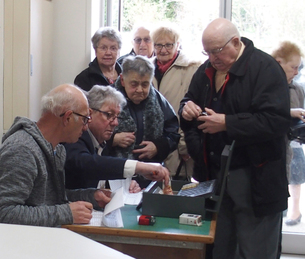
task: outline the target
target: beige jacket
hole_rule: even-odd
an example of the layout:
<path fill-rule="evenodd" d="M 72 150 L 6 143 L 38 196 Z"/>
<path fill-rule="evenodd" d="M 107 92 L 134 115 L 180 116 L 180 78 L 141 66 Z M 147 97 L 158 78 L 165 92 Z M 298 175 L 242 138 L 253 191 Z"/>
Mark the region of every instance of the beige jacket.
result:
<path fill-rule="evenodd" d="M 189 60 L 185 54 L 181 50 L 179 55 L 175 61 L 165 73 L 159 86 L 155 77 L 153 80 L 153 84 L 156 89 L 167 99 L 174 109 L 177 115 L 180 106 L 180 102 L 188 90 L 193 75 L 201 64 L 201 62 L 197 61 Z M 188 154 L 185 143 L 184 139 L 184 135 L 181 129 L 178 130 L 181 135 L 180 141 L 178 146 L 178 150 L 179 154 Z M 178 154 L 171 154 L 176 158 L 172 158 L 176 161 L 172 161 L 176 166 L 170 168 L 170 166 L 167 168 L 171 171 L 175 171 L 175 168 L 178 167 L 179 161 L 176 160 L 179 159 Z M 156 57 L 153 58 L 153 63 L 156 64 Z M 175 172 L 171 172 L 172 174 Z"/>

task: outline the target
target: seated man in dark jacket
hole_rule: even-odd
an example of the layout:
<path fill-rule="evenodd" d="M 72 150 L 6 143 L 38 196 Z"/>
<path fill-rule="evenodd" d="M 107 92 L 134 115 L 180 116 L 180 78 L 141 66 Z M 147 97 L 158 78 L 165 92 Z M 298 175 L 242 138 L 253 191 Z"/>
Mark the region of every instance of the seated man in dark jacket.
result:
<path fill-rule="evenodd" d="M 160 180 L 165 178 L 165 184 L 168 184 L 169 177 L 168 170 L 160 164 L 145 163 L 134 160 L 128 160 L 124 158 L 118 158 L 107 156 L 107 150 L 106 141 L 110 139 L 115 128 L 118 124 L 118 117 L 122 107 L 127 103 L 122 94 L 110 86 L 100 86 L 96 85 L 88 92 L 87 96 L 91 113 L 92 120 L 88 127 L 88 131 L 83 133 L 76 144 L 65 144 L 67 155 L 65 167 L 66 179 L 66 188 L 71 189 L 93 187 L 97 187 L 99 180 L 108 180 L 128 178 L 134 176 L 134 174 L 139 174 L 150 180 Z M 138 190 L 138 185 L 131 185 L 131 192 Z"/>

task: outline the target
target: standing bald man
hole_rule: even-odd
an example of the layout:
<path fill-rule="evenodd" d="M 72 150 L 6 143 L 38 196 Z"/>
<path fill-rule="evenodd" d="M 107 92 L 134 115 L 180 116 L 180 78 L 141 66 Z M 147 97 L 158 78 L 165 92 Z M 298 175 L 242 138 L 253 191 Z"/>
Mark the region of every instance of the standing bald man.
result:
<path fill-rule="evenodd" d="M 236 27 L 229 20 L 218 18 L 210 23 L 204 30 L 202 40 L 204 52 L 209 58 L 195 73 L 187 93 L 182 101 L 179 113 L 181 118 L 181 127 L 185 133 L 185 138 L 190 154 L 195 161 L 194 176 L 197 180 L 202 181 L 218 177 L 221 163 L 221 153 L 225 145 L 230 145 L 234 139 L 236 143 L 233 154 L 225 192 L 217 220 L 213 259 L 253 258 L 266 259 L 276 258 L 281 227 L 281 212 L 287 208 L 287 201 L 288 193 L 285 162 L 285 136 L 288 130 L 290 121 L 288 88 L 283 71 L 274 59 L 267 54 L 255 48 L 251 40 L 241 37 Z M 206 115 L 200 114 L 206 111 Z"/>
<path fill-rule="evenodd" d="M 87 98 L 79 88 L 65 83 L 53 89 L 42 98 L 42 111 L 41 116 L 37 123 L 22 117 L 16 117 L 12 126 L 3 137 L 0 149 L 0 222 L 4 223 L 43 226 L 56 226 L 64 224 L 81 223 L 90 223 L 92 208 L 104 207 L 110 200 L 108 192 L 94 189 L 78 190 L 65 190 L 64 183 L 64 167 L 66 155 L 65 148 L 59 143 L 66 142 L 71 143 L 76 142 L 83 132 L 88 129 L 88 124 L 91 120 Z"/>

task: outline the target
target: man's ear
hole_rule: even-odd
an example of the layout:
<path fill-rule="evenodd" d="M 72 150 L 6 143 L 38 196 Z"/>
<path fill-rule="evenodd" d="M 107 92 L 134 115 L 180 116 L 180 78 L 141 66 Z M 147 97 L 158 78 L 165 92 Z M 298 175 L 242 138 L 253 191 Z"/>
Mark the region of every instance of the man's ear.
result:
<path fill-rule="evenodd" d="M 121 84 L 124 88 L 125 87 L 124 78 L 123 80 L 123 76 L 124 75 L 120 74 L 120 78 Z"/>
<path fill-rule="evenodd" d="M 233 38 L 232 40 L 234 47 L 238 48 L 240 46 L 241 42 L 239 38 L 237 37 Z"/>
<path fill-rule="evenodd" d="M 68 112 L 67 110 L 63 116 L 63 123 L 65 126 L 70 122 L 71 116 L 73 112 L 72 110 L 68 110 Z"/>

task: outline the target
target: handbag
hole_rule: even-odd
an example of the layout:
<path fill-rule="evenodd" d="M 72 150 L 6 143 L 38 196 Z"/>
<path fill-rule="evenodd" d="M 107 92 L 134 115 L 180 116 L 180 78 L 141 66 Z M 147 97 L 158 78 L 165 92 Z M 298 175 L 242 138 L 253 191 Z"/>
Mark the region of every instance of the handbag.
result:
<path fill-rule="evenodd" d="M 291 122 L 291 123 L 288 134 L 288 139 L 291 140 L 298 142 L 302 144 L 304 144 L 305 142 L 305 124 L 302 120 L 295 118 L 293 118 Z"/>

